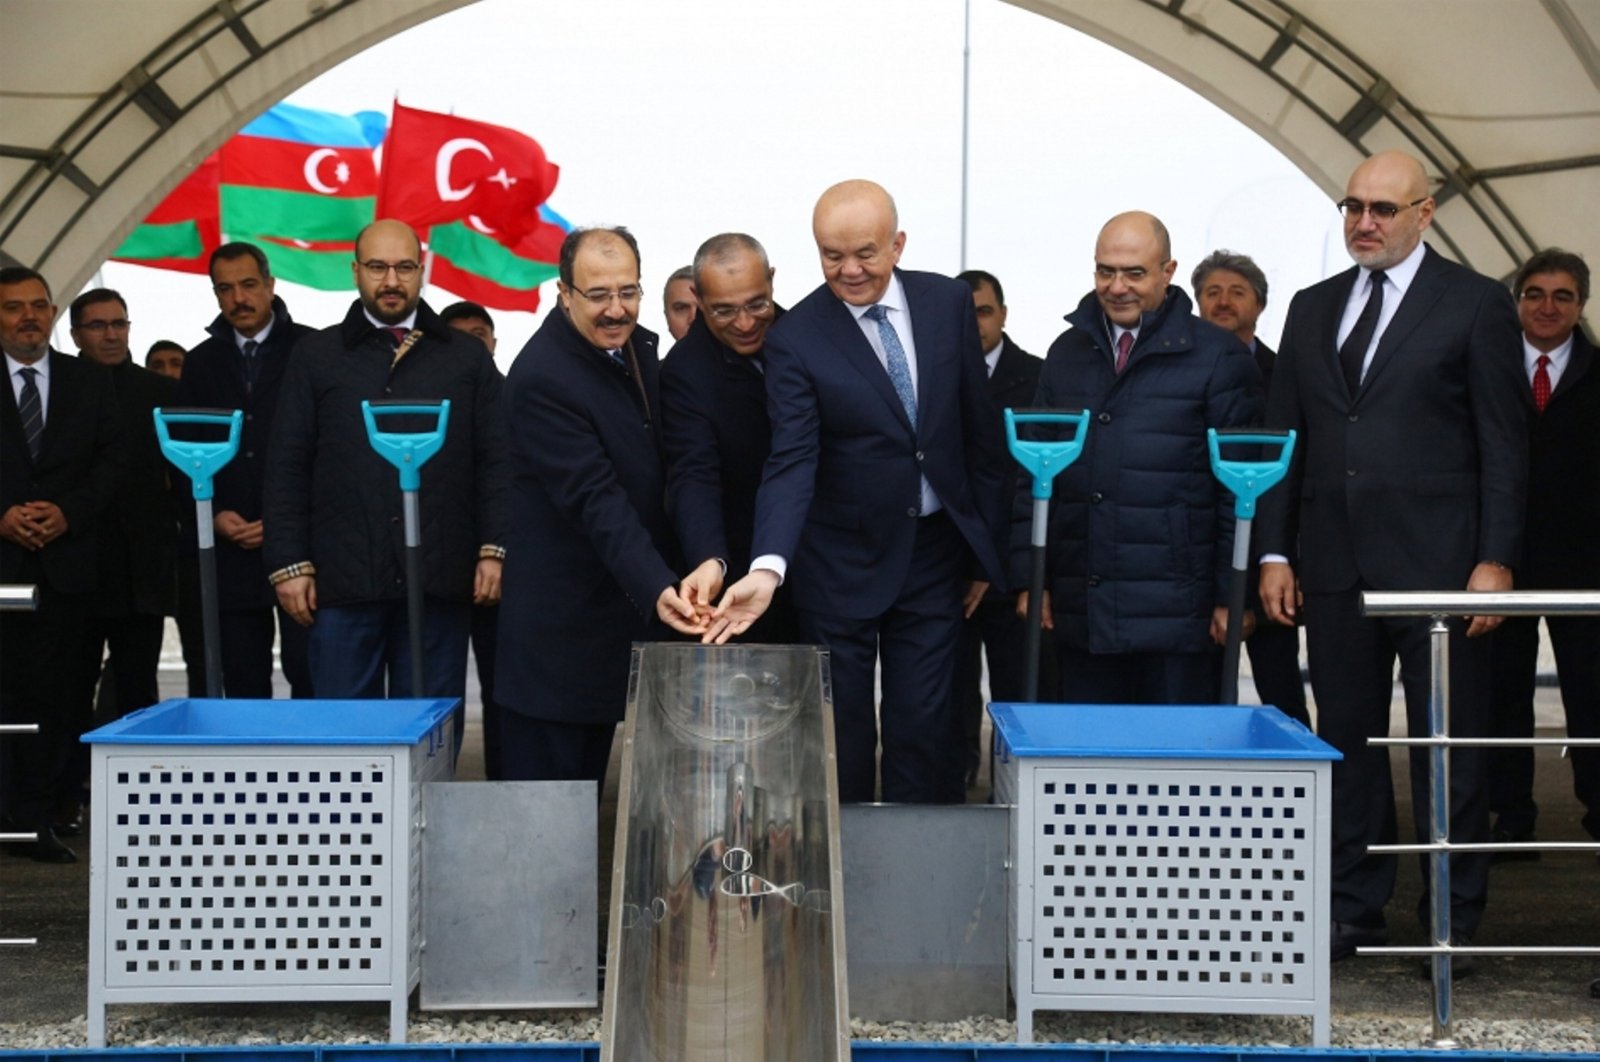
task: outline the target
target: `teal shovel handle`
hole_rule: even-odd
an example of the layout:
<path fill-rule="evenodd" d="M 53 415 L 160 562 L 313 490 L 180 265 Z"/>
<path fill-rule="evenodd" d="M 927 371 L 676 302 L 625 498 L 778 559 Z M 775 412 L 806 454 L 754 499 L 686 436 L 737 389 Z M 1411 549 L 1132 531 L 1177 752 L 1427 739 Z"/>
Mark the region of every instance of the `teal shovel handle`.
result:
<path fill-rule="evenodd" d="M 213 476 L 236 455 L 240 445 L 243 417 L 242 411 L 198 408 L 181 408 L 165 409 L 157 406 L 152 412 L 160 448 L 166 459 L 191 478 L 193 498 L 197 501 L 209 501 L 214 495 Z M 168 428 L 169 424 L 201 424 L 228 427 L 228 437 L 221 441 L 172 440 Z"/>
<path fill-rule="evenodd" d="M 370 446 L 382 457 L 398 469 L 402 491 L 412 492 L 420 490 L 420 469 L 444 444 L 449 417 L 450 400 L 434 401 L 392 400 L 361 401 Z M 377 417 L 391 414 L 436 415 L 435 427 L 430 431 L 414 432 L 385 432 L 378 428 Z"/>
<path fill-rule="evenodd" d="M 1032 477 L 1032 498 L 1046 500 L 1052 496 L 1053 479 L 1081 455 L 1086 439 L 1091 412 L 1087 410 L 1034 410 L 1006 408 L 1004 414 L 1008 447 L 1013 457 Z M 1019 424 L 1073 425 L 1077 428 L 1072 439 L 1047 441 L 1019 439 L 1016 430 Z"/>
<path fill-rule="evenodd" d="M 1258 498 L 1284 478 L 1289 468 L 1297 437 L 1295 431 L 1269 431 L 1257 429 L 1208 429 L 1207 437 L 1213 474 L 1235 495 L 1235 514 L 1237 519 L 1254 519 Z M 1221 448 L 1224 444 L 1278 447 L 1276 457 L 1269 460 L 1233 460 L 1222 457 Z"/>

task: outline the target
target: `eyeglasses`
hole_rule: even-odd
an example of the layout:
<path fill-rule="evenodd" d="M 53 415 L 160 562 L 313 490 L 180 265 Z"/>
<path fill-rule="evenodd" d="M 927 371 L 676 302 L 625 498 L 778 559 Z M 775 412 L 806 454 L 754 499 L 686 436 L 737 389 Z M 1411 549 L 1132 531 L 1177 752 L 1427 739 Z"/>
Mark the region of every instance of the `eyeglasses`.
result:
<path fill-rule="evenodd" d="M 706 311 L 709 317 L 721 323 L 729 323 L 737 319 L 741 313 L 746 313 L 755 318 L 761 317 L 771 311 L 774 305 L 773 300 L 766 298 L 757 298 L 739 306 L 719 305 L 709 307 Z"/>
<path fill-rule="evenodd" d="M 594 305 L 601 306 L 608 304 L 614 299 L 618 299 L 624 304 L 636 302 L 642 297 L 642 288 L 637 285 L 627 285 L 615 290 L 600 288 L 578 291 L 572 289 L 574 294 L 578 295 Z"/>
<path fill-rule="evenodd" d="M 118 318 L 120 319 L 85 321 L 76 327 L 92 333 L 102 333 L 108 330 L 125 331 L 131 326 L 131 320 Z"/>
<path fill-rule="evenodd" d="M 1403 205 L 1385 201 L 1366 203 L 1352 197 L 1336 202 L 1335 207 L 1347 221 L 1358 221 L 1364 213 L 1370 213 L 1374 220 L 1380 222 L 1392 221 L 1401 210 L 1417 206 L 1427 200 L 1427 195 Z"/>
<path fill-rule="evenodd" d="M 361 268 L 369 279 L 380 282 L 392 270 L 401 281 L 408 281 L 417 275 L 421 268 L 419 263 L 409 260 L 392 263 L 376 260 L 368 260 L 360 263 Z"/>
<path fill-rule="evenodd" d="M 1119 275 L 1128 283 L 1140 283 L 1150 275 L 1150 271 L 1143 266 L 1115 267 L 1096 262 L 1094 273 L 1097 279 L 1106 282 L 1114 282 Z M 1161 266 L 1167 264 L 1162 261 Z"/>
<path fill-rule="evenodd" d="M 1551 299 L 1559 305 L 1573 305 L 1578 301 L 1576 292 L 1566 289 L 1558 289 L 1548 292 L 1538 287 L 1528 287 L 1522 291 L 1520 296 L 1521 300 L 1533 303 L 1542 303 L 1547 298 Z"/>

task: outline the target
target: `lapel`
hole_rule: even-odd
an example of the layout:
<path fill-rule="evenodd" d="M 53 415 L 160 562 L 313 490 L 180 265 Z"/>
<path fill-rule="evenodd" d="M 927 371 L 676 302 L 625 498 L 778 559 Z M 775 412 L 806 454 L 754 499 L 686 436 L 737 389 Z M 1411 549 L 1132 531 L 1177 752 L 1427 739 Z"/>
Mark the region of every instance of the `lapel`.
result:
<path fill-rule="evenodd" d="M 8 375 L 3 397 L 0 397 L 0 422 L 0 431 L 6 436 L 6 443 L 31 464 L 32 459 L 27 446 L 12 381 Z"/>
<path fill-rule="evenodd" d="M 850 308 L 825 286 L 818 292 L 821 303 L 819 310 L 819 326 L 845 359 L 879 395 L 892 414 L 907 431 L 915 434 L 885 369 L 868 341 Z M 915 337 L 919 350 L 923 339 L 918 332 Z M 911 300 L 909 291 L 907 297 L 908 307 Z"/>
<path fill-rule="evenodd" d="M 1567 365 L 1551 395 L 1551 401 L 1575 388 L 1581 379 L 1595 367 L 1595 348 L 1586 341 L 1581 324 L 1574 333 L 1572 348 Z M 1524 392 L 1528 402 L 1532 403 L 1531 387 Z"/>
<path fill-rule="evenodd" d="M 49 354 L 50 384 L 45 413 L 46 418 L 37 465 L 43 467 L 52 455 L 52 451 L 60 445 L 64 435 L 70 436 L 74 426 L 71 422 L 79 397 L 77 385 L 78 377 L 74 370 L 86 370 L 87 363 L 80 361 L 76 364 L 66 366 L 69 357 L 52 349 Z"/>
<path fill-rule="evenodd" d="M 1362 382 L 1358 396 L 1371 388 L 1375 379 L 1393 360 L 1397 349 L 1426 318 L 1436 302 L 1445 292 L 1447 285 L 1439 269 L 1437 255 L 1428 247 L 1418 270 L 1388 326 L 1380 337 L 1372 362 Z"/>
<path fill-rule="evenodd" d="M 1312 323 L 1312 334 L 1324 336 L 1323 360 L 1333 386 L 1339 394 L 1353 400 L 1353 396 L 1348 395 L 1338 349 L 1338 332 L 1343 313 L 1359 275 L 1359 268 L 1352 267 L 1347 272 L 1336 277 L 1328 289 L 1328 297 L 1317 308 L 1317 317 Z"/>

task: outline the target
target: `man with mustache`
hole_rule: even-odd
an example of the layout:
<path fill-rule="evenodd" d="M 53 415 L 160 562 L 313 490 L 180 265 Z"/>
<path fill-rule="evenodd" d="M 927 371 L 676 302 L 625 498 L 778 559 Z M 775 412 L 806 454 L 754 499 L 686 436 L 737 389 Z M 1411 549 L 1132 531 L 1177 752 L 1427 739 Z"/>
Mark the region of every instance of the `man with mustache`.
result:
<path fill-rule="evenodd" d="M 603 784 L 616 725 L 624 716 L 632 642 L 661 636 L 659 621 L 683 632 L 698 632 L 704 627 L 678 588 L 678 556 L 665 503 L 667 475 L 661 458 L 657 336 L 636 325 L 642 293 L 638 245 L 627 228 L 576 228 L 565 237 L 559 256 L 559 309 L 550 313 L 514 361 L 507 378 L 505 408 L 511 456 L 511 528 L 496 675 L 497 697 L 507 710 L 502 721 L 501 767 L 505 780 L 593 780 Z M 712 559 L 693 575 L 697 585 L 721 569 Z"/>
<path fill-rule="evenodd" d="M 407 225 L 387 218 L 368 225 L 358 237 L 352 271 L 360 295 L 343 321 L 298 343 L 284 381 L 266 470 L 264 564 L 283 610 L 309 629 L 309 662 L 313 692 L 317 698 L 463 697 L 472 604 L 498 600 L 506 537 L 505 436 L 499 401 L 502 379 L 482 342 L 444 323 L 420 298 L 423 268 L 420 240 Z M 419 504 L 422 533 L 424 690 L 412 690 L 402 496 L 395 468 L 370 446 L 360 406 L 362 399 L 451 400 L 448 427 L 442 447 L 422 468 Z M 437 423 L 432 415 L 382 417 L 381 431 L 429 431 Z M 456 733 L 459 742 L 463 717 L 457 712 Z"/>
<path fill-rule="evenodd" d="M 1228 332 L 1195 316 L 1186 293 L 1171 283 L 1176 268 L 1166 227 L 1152 214 L 1131 211 L 1114 217 L 1101 229 L 1095 248 L 1093 289 L 1066 318 L 1071 327 L 1049 348 L 1035 405 L 1092 411 L 1084 452 L 1054 483 L 1043 623 L 1056 632 L 1061 699 L 1074 703 L 1204 704 L 1216 700 L 1215 639 L 1226 629 L 1233 528 L 1228 494 L 1210 472 L 1206 430 L 1258 424 L 1262 406 L 1261 377 L 1249 350 Z M 1014 555 L 1022 562 L 1029 529 L 1026 514 L 1014 526 Z M 1027 592 L 1019 595 L 1018 614 L 1026 615 Z"/>
<path fill-rule="evenodd" d="M 306 628 L 292 621 L 279 606 L 262 563 L 263 526 L 262 511 L 265 468 L 284 377 L 293 346 L 316 330 L 293 320 L 284 301 L 275 294 L 275 283 L 266 254 L 253 243 L 236 242 L 223 245 L 211 254 L 208 273 L 220 313 L 207 329 L 210 337 L 189 351 L 179 386 L 177 405 L 244 411 L 240 452 L 214 477 L 213 521 L 220 615 L 221 668 L 226 697 L 271 699 L 274 635 L 278 638 L 283 672 L 293 698 L 311 697 Z"/>
<path fill-rule="evenodd" d="M 77 857 L 52 833 L 51 818 L 64 791 L 65 772 L 78 737 L 63 709 L 88 697 L 95 676 L 81 664 L 91 608 L 98 583 L 98 531 L 113 503 L 121 468 L 112 377 L 103 366 L 51 350 L 49 339 L 56 312 L 46 280 L 33 269 L 0 267 L 0 342 L 8 381 L 0 397 L 0 583 L 36 585 L 39 599 L 35 612 L 0 612 L 0 723 L 38 725 L 39 733 L 0 739 L 0 832 L 35 832 L 38 840 L 7 847 L 41 863 L 72 863 Z"/>

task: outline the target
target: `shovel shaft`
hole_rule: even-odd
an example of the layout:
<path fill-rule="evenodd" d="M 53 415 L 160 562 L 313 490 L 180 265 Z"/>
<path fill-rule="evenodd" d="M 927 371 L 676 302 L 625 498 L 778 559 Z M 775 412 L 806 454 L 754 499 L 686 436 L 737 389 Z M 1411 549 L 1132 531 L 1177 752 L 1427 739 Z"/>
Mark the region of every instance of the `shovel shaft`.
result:
<path fill-rule="evenodd" d="M 1035 497 L 1032 510 L 1031 547 L 1032 568 L 1026 625 L 1026 641 L 1025 700 L 1030 703 L 1038 703 L 1043 611 L 1042 602 L 1046 570 L 1049 499 Z"/>
<path fill-rule="evenodd" d="M 224 695 L 221 664 L 219 599 L 216 569 L 212 500 L 208 497 L 196 501 L 198 560 L 201 594 L 206 693 L 209 698 L 220 698 Z"/>
<path fill-rule="evenodd" d="M 1232 581 L 1230 589 L 1220 700 L 1222 704 L 1239 704 L 1238 678 L 1243 630 L 1243 618 L 1247 591 L 1249 547 L 1252 519 L 1239 517 L 1236 522 L 1232 566 Z"/>
<path fill-rule="evenodd" d="M 417 491 L 403 491 L 404 523 L 406 547 L 406 574 L 411 661 L 412 697 L 423 697 L 427 695 L 424 685 L 423 634 L 423 589 L 421 569 L 420 517 Z"/>

